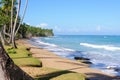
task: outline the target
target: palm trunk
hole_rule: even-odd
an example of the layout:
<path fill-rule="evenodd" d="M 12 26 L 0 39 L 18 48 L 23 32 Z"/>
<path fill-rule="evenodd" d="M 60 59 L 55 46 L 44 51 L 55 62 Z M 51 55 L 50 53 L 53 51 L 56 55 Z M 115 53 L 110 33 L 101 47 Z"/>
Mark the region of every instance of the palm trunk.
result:
<path fill-rule="evenodd" d="M 12 43 L 12 37 L 13 25 L 13 5 L 14 7 L 13 3 L 14 5 L 14 0 L 12 0 L 11 13 L 11 22 L 10 31 L 11 35 L 10 36 L 9 43 Z"/>
<path fill-rule="evenodd" d="M 0 31 L 0 38 L 3 45 L 5 45 L 5 43 L 2 33 L 2 31 Z"/>
<path fill-rule="evenodd" d="M 5 45 L 9 45 L 9 43 L 6 38 L 7 35 L 10 39 L 10 34 L 6 32 L 6 25 L 4 25 L 3 28 L 3 36 L 5 43 Z"/>
<path fill-rule="evenodd" d="M 17 48 L 17 46 L 15 42 L 15 37 L 13 35 L 12 40 L 12 46 L 13 48 Z"/>
<path fill-rule="evenodd" d="M 3 45 L 9 45 L 5 38 L 4 29 L 4 27 L 2 27 L 2 30 L 0 32 L 0 38 L 2 42 Z"/>
<path fill-rule="evenodd" d="M 1 43 L 0 44 L 0 80 L 33 80 L 33 78 L 31 77 L 23 71 L 17 66 L 16 66 L 12 60 L 5 51 Z"/>
<path fill-rule="evenodd" d="M 12 43 L 12 36 L 11 34 L 8 42 L 9 44 Z"/>
<path fill-rule="evenodd" d="M 22 18 L 19 24 L 15 33 L 15 35 L 16 35 L 19 29 L 21 24 L 22 24 L 26 11 L 28 3 L 28 0 L 26 0 L 25 6 L 24 9 Z"/>
<path fill-rule="evenodd" d="M 16 16 L 13 28 L 12 27 L 12 32 L 11 36 L 12 40 L 12 46 L 13 48 L 17 48 L 15 41 L 15 31 L 18 18 L 18 17 L 20 10 L 21 0 L 18 0 L 18 7 Z"/>

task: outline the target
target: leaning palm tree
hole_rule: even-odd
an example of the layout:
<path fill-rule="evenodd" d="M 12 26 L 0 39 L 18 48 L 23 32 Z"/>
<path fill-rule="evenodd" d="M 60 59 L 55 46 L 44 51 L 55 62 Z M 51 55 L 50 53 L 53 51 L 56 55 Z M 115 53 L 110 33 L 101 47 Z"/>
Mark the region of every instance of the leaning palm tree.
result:
<path fill-rule="evenodd" d="M 2 24 L 2 26 L 3 27 L 1 31 L 3 33 L 1 34 L 3 38 L 3 41 L 2 40 L 3 44 L 7 44 L 7 41 L 6 42 L 5 35 L 7 35 L 7 36 L 11 36 L 6 32 L 6 26 L 9 23 L 10 19 L 6 17 L 9 17 L 10 14 L 9 13 L 10 13 L 10 8 L 11 8 L 11 0 L 2 0 L 0 1 L 0 4 L 1 5 L 0 8 L 1 8 L 2 15 L 4 16 L 4 19 L 3 20 L 1 19 L 2 21 L 4 21 L 3 23 L 5 24 Z M 5 18 L 7 18 L 7 21 L 6 20 L 4 21 Z M 6 22 L 6 23 L 5 23 Z"/>
<path fill-rule="evenodd" d="M 0 80 L 33 80 L 33 78 L 31 77 L 22 70 L 16 65 L 14 63 L 7 53 L 6 52 L 3 47 L 0 41 Z"/>
<path fill-rule="evenodd" d="M 14 26 L 12 28 L 12 12 L 11 13 L 11 22 L 12 34 L 11 39 L 12 37 L 12 46 L 13 48 L 17 48 L 15 41 L 15 37 L 19 29 L 21 24 L 23 21 L 26 11 L 28 3 L 28 0 L 26 0 L 25 7 L 23 13 L 23 15 L 21 21 L 20 21 L 18 26 L 17 27 L 17 22 L 19 14 L 20 8 L 21 0 L 18 0 L 18 7 L 16 17 L 14 22 Z M 12 8 L 11 10 L 12 11 Z"/>
<path fill-rule="evenodd" d="M 9 37 L 9 43 L 12 43 L 12 47 L 15 48 L 17 48 L 15 41 L 15 37 L 20 27 L 21 23 L 22 23 L 26 12 L 28 1 L 29 0 L 26 0 L 25 7 L 24 9 L 22 18 L 20 19 L 19 15 L 20 11 L 21 0 L 16 0 L 18 1 L 14 0 L 1 0 L 0 3 L 1 4 L 3 5 L 1 5 L 3 10 L 8 14 L 9 14 L 9 19 L 11 19 L 9 23 L 9 24 L 7 24 L 5 23 L 3 27 L 4 27 L 3 30 L 4 28 L 3 33 L 3 34 Z M 8 29 L 8 25 L 9 27 L 9 30 L 5 30 Z M 10 32 L 5 32 L 8 31 Z M 16 5 L 17 3 L 17 7 Z M 10 24 L 10 27 L 9 25 Z M 3 37 L 4 39 L 4 36 Z"/>
<path fill-rule="evenodd" d="M 12 46 L 13 48 L 17 48 L 16 44 L 15 43 L 15 31 L 16 27 L 19 14 L 20 10 L 21 0 L 18 0 L 18 7 L 16 16 L 13 27 L 12 28 L 12 35 L 11 33 L 12 41 Z"/>
<path fill-rule="evenodd" d="M 12 3 L 11 8 L 11 22 L 10 29 L 10 33 L 12 34 L 13 22 L 13 10 L 14 4 L 14 0 L 12 0 L 12 1 L 11 5 Z M 11 34 L 10 36 L 9 43 L 13 42 L 12 41 L 12 36 Z"/>
<path fill-rule="evenodd" d="M 1 8 L 2 13 L 5 18 L 4 19 L 0 19 L 0 20 L 2 20 L 3 22 L 2 22 L 2 26 L 3 28 L 2 28 L 2 31 L 3 33 L 2 33 L 2 36 L 3 36 L 4 40 L 3 42 L 10 43 L 10 40 L 11 40 L 11 32 L 12 30 L 11 29 L 13 29 L 10 27 L 11 23 L 13 23 L 13 21 L 10 20 L 12 18 L 10 17 L 11 16 L 11 12 L 12 12 L 12 15 L 16 15 L 16 8 L 15 5 L 17 4 L 16 0 L 0 0 L 0 8 Z M 4 20 L 7 17 L 7 20 Z M 7 40 L 6 40 L 6 36 L 7 36 Z M 13 8 L 13 10 L 12 11 L 11 10 Z M 10 40 L 9 39 L 10 38 Z M 11 22 L 10 21 L 11 21 Z M 13 26 L 13 25 L 12 25 Z M 8 41 L 7 40 L 8 40 Z M 8 41 L 9 41 L 9 42 Z M 3 44 L 4 44 L 4 43 Z"/>
<path fill-rule="evenodd" d="M 23 15 L 19 24 L 15 33 L 15 35 L 16 35 L 20 27 L 20 26 L 22 23 L 25 16 L 26 11 L 28 4 L 28 0 L 26 0 L 25 7 L 23 13 Z"/>

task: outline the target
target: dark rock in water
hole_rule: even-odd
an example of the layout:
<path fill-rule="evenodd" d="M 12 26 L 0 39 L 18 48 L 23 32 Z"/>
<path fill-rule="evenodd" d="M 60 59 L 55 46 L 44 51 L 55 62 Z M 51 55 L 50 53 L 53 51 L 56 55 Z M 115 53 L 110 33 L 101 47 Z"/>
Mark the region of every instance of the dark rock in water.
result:
<path fill-rule="evenodd" d="M 120 68 L 117 68 L 113 70 L 116 70 L 114 71 L 120 72 Z"/>
<path fill-rule="evenodd" d="M 107 69 L 113 70 L 119 72 L 120 72 L 120 67 L 112 66 L 108 66 Z"/>
<path fill-rule="evenodd" d="M 92 61 L 91 63 L 89 58 L 79 57 L 74 57 L 74 59 L 86 64 L 92 64 Z"/>
<path fill-rule="evenodd" d="M 80 62 L 87 64 L 91 64 L 93 63 L 87 60 L 85 60 Z"/>
<path fill-rule="evenodd" d="M 74 57 L 75 60 L 91 60 L 89 58 L 79 57 Z"/>

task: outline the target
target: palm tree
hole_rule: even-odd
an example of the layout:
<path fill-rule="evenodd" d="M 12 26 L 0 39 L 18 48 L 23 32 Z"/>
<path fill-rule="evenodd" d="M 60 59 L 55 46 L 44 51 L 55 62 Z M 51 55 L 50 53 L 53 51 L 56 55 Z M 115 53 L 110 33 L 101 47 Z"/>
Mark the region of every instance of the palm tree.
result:
<path fill-rule="evenodd" d="M 14 23 L 12 34 L 12 46 L 13 48 L 17 48 L 16 44 L 15 43 L 15 37 L 19 29 L 21 24 L 23 21 L 26 11 L 28 3 L 28 0 L 26 0 L 25 7 L 23 13 L 23 15 L 21 21 L 20 21 L 18 26 L 16 25 L 17 23 L 19 13 L 20 9 L 21 0 L 18 0 L 18 8 L 16 16 Z"/>
<path fill-rule="evenodd" d="M 10 21 L 10 17 L 11 13 L 10 15 L 11 11 L 11 9 L 12 3 L 11 5 L 12 1 L 10 0 L 1 0 L 0 3 L 1 7 L 0 5 L 1 9 L 1 11 L 2 11 L 5 18 L 7 17 L 7 20 L 3 20 L 5 19 L 1 20 L 4 22 L 2 28 L 3 26 L 2 31 L 2 35 L 5 41 L 4 40 L 5 44 L 7 43 L 8 45 L 8 43 L 5 38 L 7 37 L 5 36 L 10 37 L 11 35 L 10 30 L 11 32 L 9 24 L 10 25 L 11 24 Z M 16 9 L 14 6 L 14 14 L 15 16 Z M 14 5 L 16 5 L 16 0 L 14 0 Z M 4 43 L 3 42 L 3 44 L 4 44 Z"/>
<path fill-rule="evenodd" d="M 7 16 L 8 15 L 10 14 L 11 6 L 11 0 L 1 0 L 0 4 L 2 4 L 2 10 L 4 10 Z"/>
<path fill-rule="evenodd" d="M 21 24 L 22 24 L 26 11 L 28 4 L 28 0 L 26 0 L 25 7 L 24 9 L 22 18 L 19 24 L 15 33 L 15 35 L 16 35 L 19 29 Z"/>
<path fill-rule="evenodd" d="M 15 43 L 15 37 L 20 27 L 20 26 L 23 21 L 25 14 L 27 8 L 28 0 L 26 0 L 25 7 L 23 13 L 23 15 L 20 21 L 19 14 L 20 10 L 21 0 L 18 0 L 17 3 L 17 8 L 15 7 L 16 1 L 17 0 L 2 0 L 1 2 L 3 10 L 8 14 L 10 14 L 7 16 L 12 15 L 10 17 L 11 21 L 10 19 L 11 22 L 8 24 L 10 24 L 9 29 L 10 29 L 8 33 L 6 31 L 6 26 L 4 26 L 3 30 L 4 29 L 3 31 L 5 35 L 9 36 L 9 44 L 11 42 L 12 43 L 12 47 L 14 48 L 18 48 L 17 47 Z M 18 24 L 19 21 L 19 26 Z M 7 24 L 3 24 L 5 25 Z M 17 10 L 14 10 L 15 9 Z"/>
<path fill-rule="evenodd" d="M 18 7 L 16 16 L 12 30 L 12 35 L 11 33 L 12 41 L 12 46 L 13 48 L 17 48 L 15 41 L 15 31 L 16 27 L 19 14 L 20 10 L 21 0 L 18 0 Z"/>

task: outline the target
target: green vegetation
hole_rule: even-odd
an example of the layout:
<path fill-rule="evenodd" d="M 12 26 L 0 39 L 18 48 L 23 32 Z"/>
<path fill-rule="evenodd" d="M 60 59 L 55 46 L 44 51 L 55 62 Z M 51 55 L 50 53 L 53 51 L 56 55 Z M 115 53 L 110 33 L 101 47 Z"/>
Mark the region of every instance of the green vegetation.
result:
<path fill-rule="evenodd" d="M 0 28 L 1 26 L 2 25 L 9 22 L 10 21 L 8 16 L 6 16 L 1 8 L 0 9 Z"/>
<path fill-rule="evenodd" d="M 42 62 L 41 62 L 37 59 L 32 57 L 30 52 L 26 50 L 27 48 L 22 45 L 18 45 L 20 44 L 16 45 L 18 46 L 18 49 L 11 48 L 11 46 L 5 46 L 5 48 L 9 55 L 12 59 L 16 65 L 21 66 L 19 67 L 24 68 L 22 69 L 36 80 L 85 80 L 85 76 L 82 74 L 70 71 L 64 70 L 60 70 L 51 68 L 41 67 L 39 66 L 42 66 Z"/>
<path fill-rule="evenodd" d="M 42 63 L 37 59 L 32 57 L 30 52 L 25 49 L 27 48 L 20 45 L 18 45 L 18 49 L 10 48 L 10 46 L 5 46 L 5 48 L 7 52 L 12 59 L 16 65 L 21 66 L 34 66 L 39 67 L 43 65 L 41 65 Z"/>
<path fill-rule="evenodd" d="M 15 49 L 9 48 L 8 47 L 7 52 L 10 54 L 16 54 L 17 53 Z"/>
<path fill-rule="evenodd" d="M 39 27 L 31 26 L 24 23 L 25 24 L 22 24 L 18 32 L 17 37 L 27 38 L 36 37 L 40 37 L 40 36 L 44 37 L 49 36 L 53 36 L 54 34 L 53 35 L 53 30 L 51 29 L 43 29 Z"/>
<path fill-rule="evenodd" d="M 22 58 L 18 59 L 20 58 L 16 59 L 13 59 L 14 63 L 18 65 L 19 66 L 30 66 L 37 67 L 41 67 L 40 62 L 40 61 L 32 57 L 28 58 Z"/>
<path fill-rule="evenodd" d="M 12 59 L 17 58 L 32 57 L 28 55 L 31 54 L 30 52 L 26 50 L 26 47 L 19 45 L 18 44 L 18 49 L 11 48 L 11 46 L 5 46 L 5 48 L 7 52 Z M 13 49 L 16 53 L 17 54 L 11 53 L 8 52 L 11 51 L 12 51 Z"/>
<path fill-rule="evenodd" d="M 32 57 L 30 52 L 25 49 L 27 48 L 22 45 L 18 45 L 20 44 L 16 45 L 18 46 L 18 49 L 11 48 L 11 46 L 5 46 L 5 48 L 9 55 L 15 63 L 17 65 L 21 67 L 22 68 L 24 68 L 22 69 L 36 80 L 85 80 L 85 76 L 82 74 L 70 71 L 62 70 L 55 69 L 51 68 L 41 67 L 39 66 L 42 66 L 42 62 L 41 62 L 37 59 Z"/>
<path fill-rule="evenodd" d="M 24 18 L 24 15 L 26 11 L 26 9 L 22 12 L 24 12 L 22 15 L 22 19 L 21 16 L 19 15 L 20 11 L 21 6 L 20 8 L 21 2 L 21 0 L 16 1 L 18 0 L 0 0 L 0 18 L 1 16 L 0 21 L 0 38 L 3 45 L 13 44 L 12 45 L 13 48 L 17 48 L 15 41 L 15 38 L 17 33 Z M 27 8 L 27 6 L 28 0 L 26 0 L 25 8 Z"/>
<path fill-rule="evenodd" d="M 39 27 L 39 28 L 37 27 L 28 25 L 24 23 L 22 24 L 25 14 L 28 2 L 28 0 L 24 0 L 26 1 L 24 7 L 23 6 L 24 10 L 22 15 L 21 13 L 21 17 L 20 14 L 19 14 L 21 10 L 22 12 L 21 7 L 21 0 L 0 0 L 0 40 L 4 46 L 5 45 L 12 44 L 11 46 L 14 48 L 17 48 L 15 41 L 16 39 L 17 37 L 17 39 L 22 38 L 40 37 L 41 35 L 42 37 L 49 36 L 53 36 L 54 34 L 53 35 L 53 30 L 51 29 L 43 29 Z M 15 54 L 15 51 L 10 51 L 12 50 L 8 51 L 11 53 L 14 52 Z"/>
<path fill-rule="evenodd" d="M 43 68 L 42 71 L 47 70 L 49 72 L 46 75 L 37 76 L 41 78 L 35 78 L 35 80 L 85 80 L 85 76 L 79 73 L 76 73 L 71 71 L 66 71 L 66 70 L 56 70 L 56 69 L 52 69 L 52 68 Z M 49 73 L 50 72 L 50 73 Z"/>
<path fill-rule="evenodd" d="M 22 69 L 25 70 L 30 76 L 34 77 L 35 80 L 85 80 L 85 75 L 78 73 L 70 71 L 64 70 L 60 70 L 46 67 L 36 68 L 29 67 Z"/>

